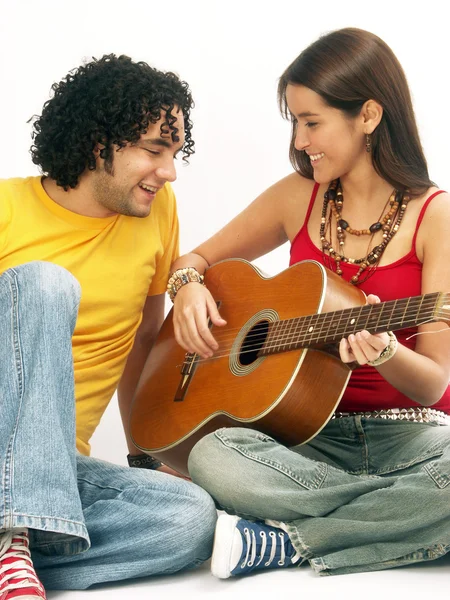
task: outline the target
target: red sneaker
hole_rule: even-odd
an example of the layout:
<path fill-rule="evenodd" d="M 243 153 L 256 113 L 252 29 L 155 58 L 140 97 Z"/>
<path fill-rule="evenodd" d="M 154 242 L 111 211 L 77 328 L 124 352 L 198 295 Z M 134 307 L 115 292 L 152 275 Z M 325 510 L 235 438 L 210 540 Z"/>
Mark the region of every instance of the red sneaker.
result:
<path fill-rule="evenodd" d="M 6 532 L 0 533 L 0 600 L 31 600 L 46 599 L 45 589 L 39 580 L 34 569 L 30 554 L 28 532 L 26 528 L 22 530 L 11 530 Z"/>

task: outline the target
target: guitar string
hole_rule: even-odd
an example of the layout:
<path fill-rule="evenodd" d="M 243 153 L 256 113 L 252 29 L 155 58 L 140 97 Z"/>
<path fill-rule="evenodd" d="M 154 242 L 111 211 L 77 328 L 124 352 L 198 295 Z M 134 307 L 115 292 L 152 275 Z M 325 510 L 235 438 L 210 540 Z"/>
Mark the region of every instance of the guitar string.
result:
<path fill-rule="evenodd" d="M 302 343 L 332 343 L 336 338 L 339 339 L 358 332 L 366 328 L 356 322 L 354 329 L 350 331 L 347 324 L 341 324 L 345 326 L 340 329 L 340 325 L 331 330 L 324 332 L 322 327 L 316 327 L 313 331 L 289 330 L 284 331 L 276 330 L 269 332 L 257 332 L 243 337 L 242 343 L 251 344 L 255 341 L 259 341 L 263 338 L 271 344 L 288 345 L 294 342 Z M 395 330 L 408 328 L 411 326 L 418 326 L 416 318 L 407 319 L 401 318 L 398 320 L 392 319 L 383 328 L 379 323 L 373 333 L 381 333 L 391 329 Z M 428 316 L 423 310 L 421 316 L 425 321 L 418 324 L 421 324 L 439 321 L 439 315 L 433 310 Z M 236 336 L 232 336 L 228 338 L 220 340 L 222 346 L 231 342 L 230 347 L 235 343 Z"/>
<path fill-rule="evenodd" d="M 281 323 L 284 328 L 294 324 L 302 326 L 302 322 L 315 320 L 322 322 L 315 325 L 320 325 L 323 321 L 322 328 L 327 324 L 336 320 L 349 320 L 353 318 L 359 320 L 368 321 L 378 316 L 378 320 L 392 318 L 394 314 L 403 310 L 402 306 L 395 306 L 393 301 L 392 307 L 385 308 L 386 303 L 383 303 L 383 308 L 378 309 L 379 314 L 371 308 L 381 306 L 379 305 L 364 305 L 347 309 L 322 313 L 315 313 L 292 318 L 273 321 L 269 321 L 262 319 L 258 323 L 265 322 L 271 325 Z M 424 310 L 430 310 L 434 311 L 437 300 L 436 298 L 429 298 L 419 306 L 413 304 L 406 307 L 403 313 L 407 317 L 411 318 Z M 241 331 L 242 327 L 219 329 L 215 331 L 216 339 L 225 341 L 227 337 L 234 337 L 233 332 Z M 406 300 L 413 300 L 417 302 L 421 296 Z M 390 318 L 387 314 L 390 310 Z M 401 317 L 397 313 L 396 318 Z M 356 312 L 360 313 L 357 315 L 353 314 Z M 435 310 L 442 310 L 440 307 Z M 441 314 L 445 315 L 446 310 Z M 382 315 L 384 311 L 386 315 Z"/>
<path fill-rule="evenodd" d="M 249 349 L 247 350 L 243 350 L 239 352 L 228 352 L 226 353 L 213 355 L 211 358 L 201 359 L 203 358 L 195 358 L 200 355 L 193 353 L 187 353 L 189 356 L 189 358 L 185 359 L 184 363 L 176 366 L 182 368 L 184 364 L 191 364 L 189 363 L 201 364 L 222 358 L 234 356 L 240 356 L 244 354 L 254 353 L 256 351 L 253 349 Z M 265 350 L 276 349 L 281 348 L 281 346 L 290 345 L 288 344 L 274 344 L 276 345 L 263 347 Z M 434 321 L 426 320 L 417 324 L 418 326 L 427 324 Z M 301 346 L 290 350 L 295 350 L 308 349 L 308 347 L 302 348 Z M 422 334 L 433 333 L 439 333 L 437 332 L 422 332 Z M 439 331 L 450 330 L 450 328 L 445 328 Z M 261 358 L 267 356 L 271 356 L 269 355 L 262 355 Z"/>
<path fill-rule="evenodd" d="M 374 334 L 384 332 L 391 329 L 395 330 L 408 328 L 417 325 L 417 321 L 416 317 L 406 318 L 401 317 L 399 320 L 391 319 L 385 323 L 377 323 L 375 327 L 371 327 L 370 323 L 362 323 L 358 322 L 352 325 L 353 329 L 349 327 L 348 323 L 340 324 L 326 329 L 326 323 L 313 325 L 311 323 L 310 327 L 314 327 L 312 331 L 308 331 L 309 327 L 307 326 L 291 328 L 285 327 L 272 328 L 268 330 L 263 330 L 250 332 L 241 340 L 247 344 L 262 338 L 269 338 L 271 342 L 286 340 L 300 340 L 320 342 L 322 340 L 326 343 L 328 338 L 341 337 L 345 337 L 363 330 L 368 330 Z M 215 338 L 219 345 L 230 342 L 232 343 L 236 340 L 236 335 L 229 335 L 217 336 L 216 334 Z M 427 318 L 431 320 L 435 312 L 433 311 L 428 315 L 422 310 L 421 319 Z M 437 322 L 439 320 L 438 315 L 435 316 Z"/>
<path fill-rule="evenodd" d="M 434 331 L 418 332 L 415 333 L 404 339 L 409 340 L 417 336 L 421 335 L 425 335 L 441 333 L 447 331 L 447 332 L 450 331 L 450 328 L 448 327 L 442 329 Z"/>
<path fill-rule="evenodd" d="M 335 311 L 327 313 L 318 313 L 289 319 L 266 322 L 272 336 L 277 335 L 281 337 L 288 335 L 308 335 L 315 334 L 318 328 L 321 337 L 331 332 L 343 334 L 348 329 L 350 320 L 355 320 L 353 333 L 366 328 L 372 329 L 375 323 L 371 322 L 378 317 L 375 328 L 388 329 L 394 326 L 393 319 L 401 319 L 395 325 L 403 321 L 416 320 L 418 312 L 423 319 L 427 311 L 431 312 L 430 316 L 436 312 L 436 317 L 445 316 L 445 310 L 438 315 L 437 312 L 442 309 L 435 309 L 435 301 L 431 306 L 423 305 L 419 307 L 408 307 L 408 313 L 384 315 L 381 309 L 378 315 L 365 310 L 365 314 L 353 315 L 349 314 L 343 318 L 343 311 Z M 235 339 L 235 332 L 241 331 L 243 327 L 222 329 L 214 332 L 216 341 L 223 343 Z M 262 331 L 255 331 L 253 325 L 245 339 L 247 340 L 262 336 Z M 399 313 L 398 306 L 390 313 Z M 306 331 L 311 327 L 315 327 L 312 332 Z M 329 327 L 334 323 L 338 324 L 333 328 Z M 349 309 L 353 311 L 358 309 Z"/>
<path fill-rule="evenodd" d="M 301 348 L 302 342 L 307 347 L 310 345 L 319 344 L 324 345 L 332 343 L 337 343 L 343 337 L 338 331 L 335 335 L 330 335 L 331 339 L 327 340 L 326 337 L 321 336 L 317 337 L 312 336 L 308 339 L 300 339 L 299 336 L 293 334 L 290 336 L 278 336 L 280 337 L 273 336 L 268 340 L 270 344 L 261 346 L 261 350 L 282 349 L 295 343 L 299 344 L 298 348 L 291 348 L 295 349 Z M 224 356 L 235 354 L 243 354 L 253 352 L 255 352 L 255 347 L 250 347 L 235 353 L 225 354 Z M 419 323 L 420 326 L 435 321 L 428 319 Z M 222 351 L 227 350 L 232 348 L 232 344 L 229 348 L 223 347 L 221 349 Z"/>
<path fill-rule="evenodd" d="M 244 350 L 240 352 L 231 352 L 214 355 L 213 357 L 205 359 L 197 358 L 198 354 L 189 354 L 189 358 L 185 360 L 183 364 L 176 365 L 179 369 L 185 365 L 194 364 L 201 364 L 213 361 L 217 359 L 226 358 L 234 356 L 241 356 L 244 354 L 254 353 L 255 349 L 250 349 L 248 350 Z M 280 353 L 295 350 L 307 350 L 308 346 L 304 347 L 300 346 L 296 348 L 288 349 L 283 350 L 280 345 L 273 346 L 264 348 L 269 350 L 275 348 L 280 349 Z M 425 335 L 429 333 L 439 333 L 437 332 L 421 332 L 409 337 L 413 337 L 416 335 Z M 272 355 L 276 353 L 269 354 L 256 357 L 258 358 L 264 358 Z M 438 332 L 450 331 L 450 327 L 440 330 Z M 419 323 L 420 326 L 431 322 L 429 321 L 424 321 L 423 323 Z M 320 350 L 320 346 L 319 348 L 311 348 L 313 349 Z"/>

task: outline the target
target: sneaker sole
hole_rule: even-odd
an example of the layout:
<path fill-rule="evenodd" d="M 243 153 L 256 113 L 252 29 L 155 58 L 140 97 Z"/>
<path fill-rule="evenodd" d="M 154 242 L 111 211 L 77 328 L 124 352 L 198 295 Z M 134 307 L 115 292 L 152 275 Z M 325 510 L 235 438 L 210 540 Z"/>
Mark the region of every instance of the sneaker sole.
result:
<path fill-rule="evenodd" d="M 44 600 L 44 597 L 42 596 L 30 595 L 21 595 L 19 596 L 14 597 L 10 600 Z M 16 590 L 13 591 L 17 591 L 17 588 Z"/>
<path fill-rule="evenodd" d="M 236 528 L 236 524 L 240 518 L 236 516 L 223 514 L 219 516 L 216 526 L 211 564 L 211 571 L 214 576 L 221 579 L 225 579 L 229 578 L 231 574 L 230 563 L 230 558 L 233 552 L 233 541 Z"/>

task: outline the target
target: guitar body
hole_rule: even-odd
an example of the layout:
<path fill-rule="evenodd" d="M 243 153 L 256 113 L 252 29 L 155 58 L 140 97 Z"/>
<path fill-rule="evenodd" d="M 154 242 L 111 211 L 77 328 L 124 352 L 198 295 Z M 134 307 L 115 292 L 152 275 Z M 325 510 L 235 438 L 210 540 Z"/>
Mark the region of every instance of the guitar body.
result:
<path fill-rule="evenodd" d="M 335 345 L 331 350 L 296 349 L 258 357 L 245 352 L 245 340 L 255 323 L 289 319 L 301 316 L 344 309 L 365 304 L 365 294 L 312 260 L 296 264 L 274 277 L 266 278 L 250 263 L 238 259 L 223 261 L 206 270 L 205 282 L 219 306 L 220 313 L 228 324 L 222 328 L 212 326 L 212 332 L 220 346 L 213 359 L 205 360 L 196 357 L 187 376 L 182 375 L 181 368 L 188 354 L 175 342 L 171 312 L 167 316 L 144 368 L 133 403 L 130 425 L 132 439 L 137 446 L 180 472 L 187 474 L 187 461 L 190 450 L 201 437 L 221 427 L 249 427 L 264 432 L 289 446 L 306 442 L 315 436 L 330 419 L 346 387 L 351 371 L 339 358 Z"/>

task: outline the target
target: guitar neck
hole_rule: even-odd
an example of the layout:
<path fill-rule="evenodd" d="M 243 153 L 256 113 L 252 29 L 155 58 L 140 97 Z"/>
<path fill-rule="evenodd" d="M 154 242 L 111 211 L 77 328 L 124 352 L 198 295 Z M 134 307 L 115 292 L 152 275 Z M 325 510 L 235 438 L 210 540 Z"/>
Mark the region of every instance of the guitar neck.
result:
<path fill-rule="evenodd" d="M 448 294 L 437 292 L 423 295 L 336 311 L 277 321 L 270 323 L 266 340 L 259 354 L 266 355 L 302 348 L 314 347 L 337 343 L 343 338 L 362 330 L 366 330 L 372 333 L 379 333 L 398 330 L 433 321 L 448 320 Z"/>

